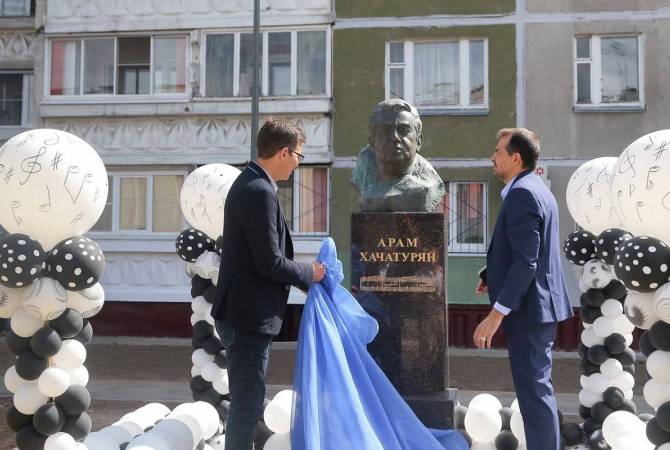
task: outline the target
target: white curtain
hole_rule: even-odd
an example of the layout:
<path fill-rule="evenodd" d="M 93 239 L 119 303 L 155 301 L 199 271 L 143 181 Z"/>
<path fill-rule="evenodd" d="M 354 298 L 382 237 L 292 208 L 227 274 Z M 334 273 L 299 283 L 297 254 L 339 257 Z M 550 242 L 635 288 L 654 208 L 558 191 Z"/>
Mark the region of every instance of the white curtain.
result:
<path fill-rule="evenodd" d="M 459 42 L 442 42 L 440 43 L 415 43 L 414 48 L 414 102 L 416 106 L 428 106 L 459 105 Z"/>

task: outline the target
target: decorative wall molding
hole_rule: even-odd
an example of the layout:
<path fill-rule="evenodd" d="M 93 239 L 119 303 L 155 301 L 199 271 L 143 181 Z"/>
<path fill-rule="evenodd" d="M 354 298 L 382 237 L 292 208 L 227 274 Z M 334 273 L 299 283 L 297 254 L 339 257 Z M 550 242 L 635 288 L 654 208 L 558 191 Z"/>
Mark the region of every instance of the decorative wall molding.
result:
<path fill-rule="evenodd" d="M 74 118 L 60 119 L 44 119 L 44 127 L 64 130 L 80 137 L 92 145 L 107 164 L 202 164 L 212 162 L 227 162 L 236 163 L 248 160 L 250 141 L 250 119 L 241 117 L 225 118 L 198 117 L 159 119 L 145 117 L 112 119 L 101 118 L 89 119 Z M 307 162 L 322 162 L 328 156 L 330 148 L 330 120 L 327 116 L 298 116 L 293 118 L 307 133 L 307 141 L 303 150 L 307 157 Z"/>
<path fill-rule="evenodd" d="M 49 0 L 46 24 L 47 32 L 132 30 L 140 23 L 153 22 L 149 29 L 171 29 L 197 28 L 205 24 L 212 27 L 221 26 L 246 26 L 247 19 L 251 23 L 253 12 L 253 2 L 248 0 L 66 0 Z M 293 18 L 286 24 L 315 21 L 328 24 L 331 12 L 331 0 L 261 0 L 261 12 L 263 16 L 264 25 L 270 25 L 273 21 L 280 20 L 286 21 L 287 16 Z"/>
<path fill-rule="evenodd" d="M 34 60 L 34 49 L 35 35 L 30 33 L 22 32 L 12 32 L 10 33 L 0 33 L 0 59 L 4 60 L 11 59 L 15 59 Z"/>

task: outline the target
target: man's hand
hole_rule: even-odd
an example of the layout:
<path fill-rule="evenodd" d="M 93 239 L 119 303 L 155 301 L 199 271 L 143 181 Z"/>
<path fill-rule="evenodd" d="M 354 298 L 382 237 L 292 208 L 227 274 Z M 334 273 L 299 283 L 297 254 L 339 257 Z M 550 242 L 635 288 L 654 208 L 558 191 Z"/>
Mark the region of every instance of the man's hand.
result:
<path fill-rule="evenodd" d="M 478 325 L 474 333 L 473 338 L 475 346 L 480 349 L 491 349 L 491 343 L 495 334 L 500 326 L 504 317 L 504 315 L 495 309 L 492 309 L 485 319 Z"/>
<path fill-rule="evenodd" d="M 475 293 L 478 295 L 480 295 L 488 292 L 488 288 L 486 284 L 480 279 L 476 287 Z"/>
<path fill-rule="evenodd" d="M 316 261 L 312 261 L 313 274 L 312 281 L 316 283 L 320 282 L 324 277 L 325 275 L 325 270 L 326 270 L 324 265 Z"/>

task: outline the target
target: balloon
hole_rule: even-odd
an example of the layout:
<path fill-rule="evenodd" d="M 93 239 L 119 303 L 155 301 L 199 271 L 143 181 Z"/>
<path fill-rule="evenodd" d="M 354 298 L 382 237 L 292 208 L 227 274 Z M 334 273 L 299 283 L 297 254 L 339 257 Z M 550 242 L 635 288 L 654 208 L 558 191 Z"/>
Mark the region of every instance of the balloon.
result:
<path fill-rule="evenodd" d="M 596 336 L 592 328 L 586 328 L 582 331 L 581 336 L 581 340 L 587 347 L 591 347 L 595 345 L 604 345 L 604 338 Z"/>
<path fill-rule="evenodd" d="M 589 376 L 588 375 L 584 388 L 589 390 L 597 394 L 602 394 L 609 386 L 609 380 L 606 376 L 601 373 L 595 373 Z"/>
<path fill-rule="evenodd" d="M 4 286 L 0 286 L 0 319 L 7 319 L 11 318 L 14 313 L 22 307 L 21 289 L 8 288 Z"/>
<path fill-rule="evenodd" d="M 224 450 L 225 448 L 225 436 L 223 433 L 222 435 L 216 436 L 209 441 L 208 442 L 210 446 L 211 446 L 213 450 Z"/>
<path fill-rule="evenodd" d="M 613 278 L 614 276 L 613 268 L 609 265 L 597 259 L 593 259 L 585 263 L 582 275 L 582 280 L 584 284 L 591 288 L 598 289 L 602 289 L 606 287 Z"/>
<path fill-rule="evenodd" d="M 66 416 L 65 422 L 61 431 L 68 433 L 78 441 L 84 440 L 91 431 L 92 427 L 92 421 L 89 415 L 85 411 L 78 416 Z"/>
<path fill-rule="evenodd" d="M 670 352 L 657 350 L 648 357 L 646 365 L 647 370 L 650 376 L 660 381 L 670 384 Z"/>
<path fill-rule="evenodd" d="M 10 366 L 6 371 L 4 375 L 4 384 L 6 388 L 9 392 L 14 393 L 22 386 L 27 385 L 32 385 L 37 384 L 33 381 L 24 379 L 16 372 L 16 366 Z"/>
<path fill-rule="evenodd" d="M 171 450 L 170 441 L 158 433 L 149 433 L 147 434 L 141 435 L 133 439 L 126 448 L 126 450 L 136 449 L 137 450 Z"/>
<path fill-rule="evenodd" d="M 53 403 L 41 405 L 35 413 L 33 419 L 33 424 L 36 430 L 42 435 L 49 436 L 54 434 L 60 431 L 65 423 L 65 416 L 61 410 Z"/>
<path fill-rule="evenodd" d="M 114 442 L 117 446 L 123 443 L 128 442 L 135 436 L 124 428 L 118 425 L 111 425 L 98 431 L 99 434 L 104 434 L 108 438 Z"/>
<path fill-rule="evenodd" d="M 70 385 L 65 393 L 55 398 L 55 401 L 67 415 L 79 415 L 84 412 L 89 408 L 91 401 L 91 396 L 87 389 L 81 385 Z"/>
<path fill-rule="evenodd" d="M 6 234 L 0 237 L 0 284 L 10 288 L 19 288 L 30 284 L 39 277 L 42 271 L 46 256 L 45 252 L 40 244 L 26 235 L 18 233 L 19 234 Z"/>
<path fill-rule="evenodd" d="M 56 280 L 46 277 L 39 277 L 32 284 L 25 288 L 22 294 L 23 300 L 23 308 L 31 314 L 43 321 L 54 319 L 62 314 L 67 306 L 67 296 L 66 292 Z"/>
<path fill-rule="evenodd" d="M 67 295 L 68 299 L 68 307 L 77 311 L 81 314 L 83 318 L 89 318 L 94 316 L 102 309 L 105 299 L 104 289 L 100 283 L 97 283 L 92 286 L 79 291 L 68 291 Z"/>
<path fill-rule="evenodd" d="M 43 327 L 36 332 L 30 339 L 30 345 L 32 352 L 41 357 L 46 358 L 53 356 L 59 351 L 62 345 L 62 340 L 57 331 L 50 327 Z"/>
<path fill-rule="evenodd" d="M 666 225 L 670 219 L 670 214 L 667 194 L 670 190 L 670 179 L 663 175 L 670 171 L 670 159 L 664 149 L 670 141 L 670 130 L 660 130 L 641 137 L 633 142 L 622 152 L 613 168 L 613 176 L 610 188 L 611 198 L 616 214 L 624 223 L 623 228 L 635 235 L 650 235 L 666 242 L 670 241 L 670 231 Z"/>
<path fill-rule="evenodd" d="M 621 226 L 621 222 L 615 213 L 610 196 L 610 184 L 612 177 L 612 170 L 617 161 L 616 157 L 601 157 L 589 161 L 581 165 L 573 174 L 568 182 L 566 192 L 566 201 L 570 214 L 576 223 L 585 229 L 597 235 L 605 229 Z"/>
<path fill-rule="evenodd" d="M 563 251 L 566 258 L 571 262 L 579 266 L 583 266 L 587 262 L 595 258 L 596 257 L 595 248 L 595 242 L 596 236 L 587 231 L 577 230 L 569 234 L 564 240 L 564 244 Z"/>
<path fill-rule="evenodd" d="M 86 359 L 86 348 L 77 340 L 70 339 L 64 341 L 60 350 L 53 358 L 54 363 L 61 368 L 69 370 L 74 370 L 82 366 Z"/>
<path fill-rule="evenodd" d="M 625 399 L 624 391 L 622 389 L 613 386 L 608 388 L 603 394 L 603 401 L 609 408 L 618 410 L 624 405 Z M 603 420 L 595 418 L 602 423 Z M 624 372 L 625 375 L 631 375 L 625 372 Z"/>
<path fill-rule="evenodd" d="M 196 401 L 192 406 L 195 413 L 195 417 L 200 421 L 203 432 L 202 438 L 206 440 L 209 439 L 215 435 L 219 426 L 219 416 L 217 411 L 211 404 L 201 401 Z"/>
<path fill-rule="evenodd" d="M 633 429 L 635 429 L 636 425 L 639 426 L 639 419 L 632 413 L 624 411 L 615 411 L 607 417 L 603 423 L 602 431 L 605 438 L 608 443 L 615 442 L 618 438 L 627 434 Z"/>
<path fill-rule="evenodd" d="M 643 395 L 645 400 L 652 408 L 656 409 L 662 404 L 670 400 L 670 387 L 668 383 L 652 378 L 645 383 L 643 390 Z"/>
<path fill-rule="evenodd" d="M 156 424 L 156 426 L 149 432 L 152 434 L 157 434 L 169 441 L 174 449 L 191 449 L 199 444 L 193 441 L 193 437 L 190 428 L 184 423 L 174 419 L 166 419 Z"/>
<path fill-rule="evenodd" d="M 48 437 L 46 441 L 44 446 L 44 450 L 71 450 L 75 448 L 76 443 L 73 437 L 68 434 L 63 432 L 59 432 Z"/>
<path fill-rule="evenodd" d="M 213 249 L 214 245 L 214 241 L 207 236 L 206 234 L 199 230 L 191 228 L 181 232 L 177 238 L 175 244 L 177 254 L 180 258 L 188 263 L 195 263 L 200 256 L 204 253 Z M 195 275 L 195 264 L 192 268 Z"/>
<path fill-rule="evenodd" d="M 601 364 L 600 369 L 601 373 L 609 379 L 617 378 L 623 372 L 623 367 L 621 363 L 615 359 L 611 358 Z"/>
<path fill-rule="evenodd" d="M 40 375 L 48 366 L 48 360 L 38 356 L 31 351 L 26 351 L 17 356 L 15 367 L 17 374 L 24 379 L 29 380 L 36 380 Z"/>
<path fill-rule="evenodd" d="M 490 402 L 487 400 L 469 407 L 465 417 L 465 429 L 473 440 L 481 442 L 492 442 L 500 432 L 502 428 L 502 419 L 497 409 L 493 408 Z"/>
<path fill-rule="evenodd" d="M 83 318 L 79 312 L 68 307 L 61 315 L 49 322 L 49 326 L 59 333 L 61 338 L 66 339 L 72 338 L 82 331 L 84 323 Z"/>
<path fill-rule="evenodd" d="M 490 409 L 498 411 L 502 408 L 502 404 L 496 397 L 492 395 L 487 393 L 482 393 L 484 394 L 479 394 L 472 398 L 468 406 L 470 408 L 480 406 L 486 409 Z"/>
<path fill-rule="evenodd" d="M 629 291 L 624 304 L 625 313 L 627 318 L 635 327 L 649 330 L 653 324 L 659 320 L 654 305 L 654 293 L 643 293 L 635 291 Z"/>
<path fill-rule="evenodd" d="M 654 307 L 659 318 L 665 322 L 670 323 L 670 283 L 665 283 L 655 292 L 654 301 Z"/>
<path fill-rule="evenodd" d="M 212 382 L 217 379 L 223 377 L 225 370 L 220 368 L 214 361 L 209 362 L 209 363 L 202 367 L 201 372 L 203 378 L 207 381 Z"/>
<path fill-rule="evenodd" d="M 205 317 L 208 309 L 211 305 L 205 300 L 204 296 L 198 296 L 193 299 L 191 306 L 194 313 L 201 315 Z"/>
<path fill-rule="evenodd" d="M 510 427 L 512 432 L 519 442 L 521 444 L 525 444 L 526 440 L 524 427 L 523 420 L 521 413 L 517 410 L 515 410 L 511 418 L 510 423 Z M 513 410 L 515 408 L 512 406 Z"/>
<path fill-rule="evenodd" d="M 614 263 L 615 254 L 616 250 L 620 244 L 633 237 L 630 233 L 618 228 L 609 228 L 599 234 L 596 239 L 595 248 L 597 257 L 603 262 L 610 265 Z"/>
<path fill-rule="evenodd" d="M 38 379 L 38 387 L 41 392 L 48 397 L 57 397 L 65 393 L 70 385 L 70 377 L 69 373 L 62 369 L 55 367 L 50 367 L 42 372 Z"/>
<path fill-rule="evenodd" d="M 623 282 L 627 288 L 641 292 L 652 292 L 668 281 L 670 274 L 669 270 L 670 264 L 670 248 L 663 242 L 655 238 L 647 236 L 636 236 L 619 246 L 615 256 L 614 267 L 617 278 Z"/>
<path fill-rule="evenodd" d="M 612 322 L 614 329 L 614 333 L 620 334 L 624 336 L 624 337 L 628 334 L 634 331 L 635 327 L 623 313 L 618 316 L 614 318 Z"/>
<path fill-rule="evenodd" d="M 196 366 L 200 367 L 202 369 L 206 365 L 214 361 L 214 356 L 209 354 L 202 349 L 196 349 L 192 354 L 192 363 Z"/>
<path fill-rule="evenodd" d="M 614 319 L 623 313 L 623 305 L 618 301 L 614 299 L 607 299 L 601 307 L 602 315 L 609 319 Z"/>
<path fill-rule="evenodd" d="M 71 384 L 74 384 L 84 386 L 88 385 L 89 378 L 89 374 L 88 370 L 85 366 L 81 365 L 75 369 L 67 371 L 71 379 Z"/>
<path fill-rule="evenodd" d="M 585 406 L 590 408 L 596 403 L 602 401 L 603 399 L 602 393 L 597 393 L 587 388 L 580 390 L 579 395 L 578 395 L 580 403 Z"/>
<path fill-rule="evenodd" d="M 229 393 L 229 383 L 227 371 L 223 370 L 221 376 L 213 380 L 213 387 L 220 395 L 225 395 Z"/>
<path fill-rule="evenodd" d="M 222 233 L 225 201 L 230 187 L 239 174 L 241 170 L 226 164 L 207 164 L 196 169 L 185 178 L 180 194 L 180 204 L 183 215 L 192 226 L 204 232 L 215 241 Z"/>
<path fill-rule="evenodd" d="M 280 391 L 266 407 L 263 415 L 264 421 L 268 428 L 277 434 L 286 433 L 290 432 L 290 427 L 292 404 L 292 394 L 290 397 Z"/>
<path fill-rule="evenodd" d="M 592 328 L 595 335 L 602 338 L 606 338 L 607 337 L 615 332 L 615 327 L 614 322 L 610 319 L 606 317 L 599 317 L 593 322 L 593 326 Z"/>
<path fill-rule="evenodd" d="M 165 419 L 173 419 L 181 422 L 187 426 L 190 430 L 191 434 L 193 438 L 193 442 L 200 442 L 203 436 L 203 431 L 201 423 L 193 416 L 193 414 L 188 412 L 188 410 L 182 410 L 178 411 L 179 406 Z"/>
<path fill-rule="evenodd" d="M 221 257 L 217 253 L 210 251 L 206 251 L 199 256 L 196 260 L 193 269 L 194 273 L 203 278 L 210 279 L 212 280 L 218 278 Z"/>
<path fill-rule="evenodd" d="M 98 220 L 106 204 L 108 191 L 107 173 L 101 159 L 92 147 L 78 137 L 60 130 L 34 129 L 17 135 L 0 147 L 0 166 L 17 168 L 16 174 L 3 185 L 3 202 L 0 206 L 1 225 L 10 233 L 23 233 L 38 241 L 46 250 L 67 237 L 85 234 Z"/>
<path fill-rule="evenodd" d="M 66 239 L 56 244 L 47 259 L 47 271 L 49 276 L 59 281 L 64 288 L 71 291 L 80 291 L 89 288 L 97 283 L 105 268 L 105 260 L 103 252 L 96 242 L 86 237 L 79 236 Z"/>
<path fill-rule="evenodd" d="M 45 448 L 45 442 L 47 438 L 41 434 L 36 431 L 32 423 L 25 426 L 19 430 L 16 436 L 16 441 L 17 447 L 21 450 L 41 450 Z"/>
<path fill-rule="evenodd" d="M 86 446 L 88 450 L 110 450 L 114 448 L 114 443 L 113 439 L 109 436 L 105 434 L 97 432 L 95 432 L 88 435 L 83 442 Z M 125 448 L 129 448 L 129 446 Z"/>
<path fill-rule="evenodd" d="M 649 333 L 649 338 L 652 345 L 659 350 L 670 351 L 670 324 L 663 321 L 658 321 L 650 328 Z"/>
<path fill-rule="evenodd" d="M 11 330 L 17 335 L 21 337 L 28 338 L 32 337 L 33 334 L 43 326 L 43 322 L 25 309 L 21 308 L 16 311 L 11 317 L 10 322 Z"/>
<path fill-rule="evenodd" d="M 609 380 L 611 386 L 618 388 L 622 391 L 632 390 L 634 386 L 635 382 L 633 375 L 627 372 L 623 372 L 617 377 Z"/>
<path fill-rule="evenodd" d="M 18 387 L 14 395 L 13 402 L 14 400 L 14 405 L 19 412 L 29 415 L 35 413 L 39 407 L 47 403 L 48 397 L 42 394 L 39 390 L 36 384 L 25 384 Z"/>
<path fill-rule="evenodd" d="M 291 450 L 290 432 L 285 432 L 272 435 L 265 443 L 263 450 Z"/>

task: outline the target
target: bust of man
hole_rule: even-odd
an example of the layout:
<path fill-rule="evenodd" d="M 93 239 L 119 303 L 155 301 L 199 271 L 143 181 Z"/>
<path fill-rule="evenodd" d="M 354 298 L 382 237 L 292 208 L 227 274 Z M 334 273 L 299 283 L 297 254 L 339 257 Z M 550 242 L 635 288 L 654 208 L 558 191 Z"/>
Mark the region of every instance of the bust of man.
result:
<path fill-rule="evenodd" d="M 352 183 L 359 192 L 361 210 L 365 212 L 383 212 L 387 211 L 406 212 L 432 212 L 442 199 L 446 191 L 443 181 L 429 162 L 419 154 L 422 142 L 422 125 L 417 109 L 403 100 L 393 99 L 379 103 L 374 109 L 369 119 L 369 143 L 359 154 L 352 176 Z"/>

